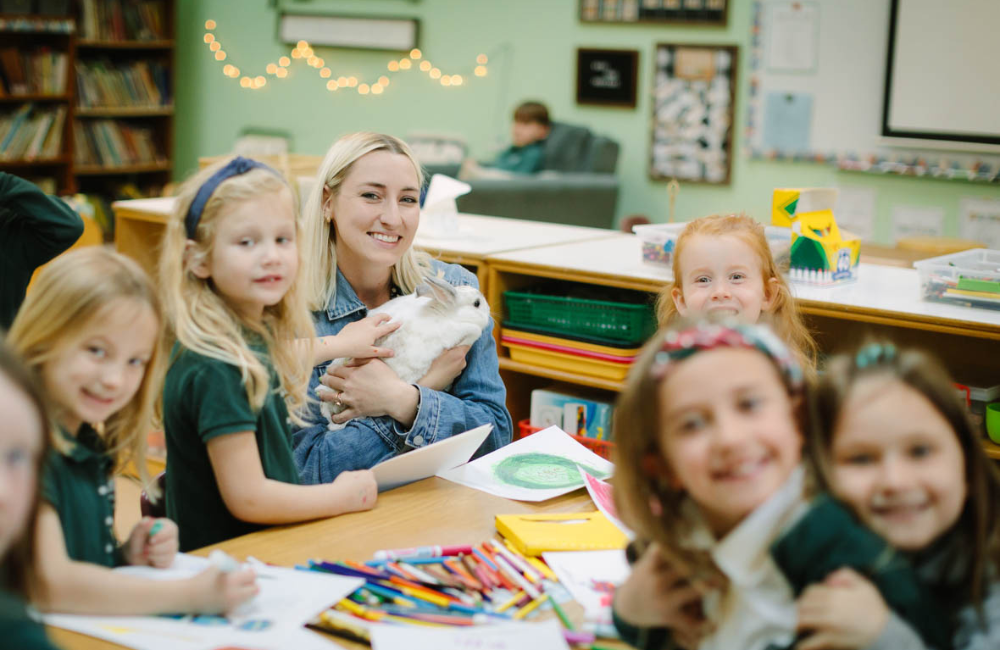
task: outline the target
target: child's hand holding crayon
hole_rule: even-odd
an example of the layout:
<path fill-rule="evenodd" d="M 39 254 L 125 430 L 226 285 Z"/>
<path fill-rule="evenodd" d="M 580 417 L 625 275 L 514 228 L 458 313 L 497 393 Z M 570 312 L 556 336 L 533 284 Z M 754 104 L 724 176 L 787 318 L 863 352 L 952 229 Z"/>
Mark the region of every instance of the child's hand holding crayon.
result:
<path fill-rule="evenodd" d="M 230 557 L 219 551 L 212 551 L 216 557 L 210 556 L 212 566 L 192 577 L 192 596 L 198 600 L 197 611 L 209 614 L 227 614 L 258 594 L 260 589 L 256 581 L 256 574 L 253 569 L 241 565 Z"/>
<path fill-rule="evenodd" d="M 133 529 L 124 549 L 125 560 L 130 565 L 145 565 L 161 568 L 167 568 L 172 564 L 179 547 L 178 528 L 172 520 L 164 518 L 158 518 L 144 517 Z"/>

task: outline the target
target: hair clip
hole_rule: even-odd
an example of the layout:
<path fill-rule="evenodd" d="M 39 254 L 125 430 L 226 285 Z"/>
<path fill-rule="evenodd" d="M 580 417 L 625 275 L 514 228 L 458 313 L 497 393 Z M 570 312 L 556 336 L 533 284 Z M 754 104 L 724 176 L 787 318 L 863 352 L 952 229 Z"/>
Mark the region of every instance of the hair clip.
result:
<path fill-rule="evenodd" d="M 860 369 L 879 364 L 879 363 L 892 361 L 895 357 L 896 353 L 896 347 L 892 344 L 882 344 L 874 343 L 863 347 L 855 354 L 855 365 Z"/>

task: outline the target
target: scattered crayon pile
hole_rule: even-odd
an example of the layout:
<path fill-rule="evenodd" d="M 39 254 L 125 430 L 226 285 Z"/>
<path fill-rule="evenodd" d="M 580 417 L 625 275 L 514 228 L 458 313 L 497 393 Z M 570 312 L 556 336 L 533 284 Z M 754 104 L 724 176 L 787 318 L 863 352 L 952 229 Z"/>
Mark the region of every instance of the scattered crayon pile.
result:
<path fill-rule="evenodd" d="M 348 561 L 327 562 L 312 560 L 304 569 L 364 579 L 365 584 L 312 622 L 312 626 L 331 633 L 364 642 L 369 642 L 369 624 L 391 624 L 437 626 L 470 626 L 523 620 L 548 602 L 562 622 L 567 643 L 588 645 L 594 642 L 593 634 L 577 631 L 553 596 L 558 578 L 541 559 L 523 556 L 506 540 L 490 539 L 477 545 L 444 547 L 437 546 L 377 552 L 374 560 L 363 563 Z"/>

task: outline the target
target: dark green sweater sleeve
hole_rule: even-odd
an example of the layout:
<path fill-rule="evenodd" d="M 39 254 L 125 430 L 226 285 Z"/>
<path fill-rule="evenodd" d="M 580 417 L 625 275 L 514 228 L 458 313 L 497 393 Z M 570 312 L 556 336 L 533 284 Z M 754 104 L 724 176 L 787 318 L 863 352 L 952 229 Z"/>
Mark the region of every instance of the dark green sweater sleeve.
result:
<path fill-rule="evenodd" d="M 772 557 L 791 585 L 797 598 L 808 585 L 820 583 L 831 573 L 842 568 L 851 568 L 874 583 L 892 611 L 912 626 L 928 646 L 936 648 L 950 647 L 951 625 L 929 587 L 920 583 L 915 572 L 906 559 L 875 534 L 857 522 L 849 512 L 828 496 L 821 496 L 814 501 L 808 513 L 774 543 L 771 550 Z"/>
<path fill-rule="evenodd" d="M 8 330 L 24 297 L 28 284 L 35 269 L 49 261 L 70 247 L 83 234 L 83 220 L 68 205 L 59 199 L 45 194 L 34 184 L 15 176 L 0 172 L 0 328 Z"/>

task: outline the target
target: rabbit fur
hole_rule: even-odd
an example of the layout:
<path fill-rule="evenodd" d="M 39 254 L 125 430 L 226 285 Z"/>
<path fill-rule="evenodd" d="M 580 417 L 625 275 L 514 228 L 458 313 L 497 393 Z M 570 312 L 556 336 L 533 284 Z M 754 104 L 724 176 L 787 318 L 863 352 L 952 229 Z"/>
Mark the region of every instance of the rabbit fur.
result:
<path fill-rule="evenodd" d="M 474 344 L 490 320 L 490 309 L 482 293 L 472 286 L 454 286 L 441 278 L 429 277 L 412 294 L 397 297 L 368 312 L 369 316 L 384 313 L 391 315 L 391 321 L 402 321 L 399 329 L 376 341 L 377 346 L 392 349 L 395 355 L 382 359 L 405 383 L 415 383 L 427 373 L 433 361 L 446 350 L 457 346 Z M 322 414 L 329 419 L 332 415 L 342 411 L 347 407 L 323 401 L 321 407 Z M 321 384 L 317 389 L 317 394 L 334 392 Z M 335 430 L 344 427 L 331 421 L 328 428 Z M 343 365 L 346 359 L 335 359 L 331 365 Z"/>

